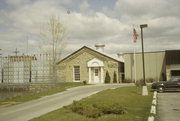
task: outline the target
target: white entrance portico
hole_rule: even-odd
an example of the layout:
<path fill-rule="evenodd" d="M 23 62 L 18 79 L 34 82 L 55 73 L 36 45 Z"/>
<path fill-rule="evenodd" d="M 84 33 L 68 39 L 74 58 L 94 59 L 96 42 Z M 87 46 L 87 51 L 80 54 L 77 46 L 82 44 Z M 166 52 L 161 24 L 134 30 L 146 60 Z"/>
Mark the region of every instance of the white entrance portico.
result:
<path fill-rule="evenodd" d="M 104 62 L 96 58 L 93 59 L 89 61 L 88 60 L 89 75 L 89 82 L 87 83 L 97 83 L 95 84 L 100 83 L 104 83 L 103 72 Z"/>

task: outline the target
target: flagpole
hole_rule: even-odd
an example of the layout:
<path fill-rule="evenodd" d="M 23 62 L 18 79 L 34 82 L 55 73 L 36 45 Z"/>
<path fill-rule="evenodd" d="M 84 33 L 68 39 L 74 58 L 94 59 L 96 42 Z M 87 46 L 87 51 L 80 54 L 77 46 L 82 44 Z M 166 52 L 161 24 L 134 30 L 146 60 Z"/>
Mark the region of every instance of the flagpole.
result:
<path fill-rule="evenodd" d="M 137 77 L 136 72 L 136 48 L 135 50 L 136 45 L 135 47 L 136 43 L 134 43 L 134 59 L 133 57 L 134 61 L 134 81 L 136 84 L 136 75 Z"/>
<path fill-rule="evenodd" d="M 138 36 L 138 34 L 136 32 L 134 25 L 133 26 L 133 39 L 134 47 L 133 45 L 134 49 L 133 60 L 133 66 L 134 78 L 134 82 L 135 84 L 137 79 L 136 76 L 137 78 L 136 67 L 136 52 L 135 47 L 136 49 L 136 44 Z"/>

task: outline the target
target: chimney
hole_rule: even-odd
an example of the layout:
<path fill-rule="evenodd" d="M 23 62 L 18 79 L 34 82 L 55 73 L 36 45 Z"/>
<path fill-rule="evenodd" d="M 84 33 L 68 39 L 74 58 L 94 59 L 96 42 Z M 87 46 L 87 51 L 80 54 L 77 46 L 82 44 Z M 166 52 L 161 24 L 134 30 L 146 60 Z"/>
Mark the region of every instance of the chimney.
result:
<path fill-rule="evenodd" d="M 117 55 L 120 61 L 124 62 L 124 58 L 123 55 L 124 57 L 123 53 L 118 53 Z"/>
<path fill-rule="evenodd" d="M 104 52 L 104 48 L 106 46 L 103 44 L 95 44 L 96 50 L 100 52 Z"/>

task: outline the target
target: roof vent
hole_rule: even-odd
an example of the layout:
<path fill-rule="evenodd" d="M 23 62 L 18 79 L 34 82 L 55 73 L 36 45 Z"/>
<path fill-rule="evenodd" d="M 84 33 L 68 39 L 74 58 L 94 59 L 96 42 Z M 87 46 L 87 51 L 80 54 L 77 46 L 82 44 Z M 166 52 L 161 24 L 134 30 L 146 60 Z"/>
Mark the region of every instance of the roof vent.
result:
<path fill-rule="evenodd" d="M 124 62 L 124 60 L 123 53 L 118 53 L 117 55 L 120 61 Z"/>
<path fill-rule="evenodd" d="M 106 46 L 103 44 L 95 44 L 96 50 L 100 52 L 104 52 L 104 48 Z"/>

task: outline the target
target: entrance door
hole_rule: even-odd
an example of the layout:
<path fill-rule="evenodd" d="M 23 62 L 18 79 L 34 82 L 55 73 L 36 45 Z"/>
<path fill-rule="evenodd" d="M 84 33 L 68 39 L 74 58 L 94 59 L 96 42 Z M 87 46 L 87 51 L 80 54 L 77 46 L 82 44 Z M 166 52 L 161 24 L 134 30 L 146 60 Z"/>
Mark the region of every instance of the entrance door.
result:
<path fill-rule="evenodd" d="M 94 83 L 99 83 L 99 68 L 94 68 Z"/>

